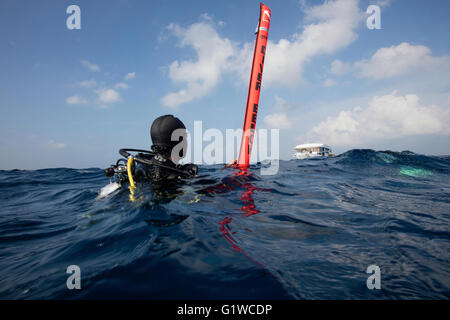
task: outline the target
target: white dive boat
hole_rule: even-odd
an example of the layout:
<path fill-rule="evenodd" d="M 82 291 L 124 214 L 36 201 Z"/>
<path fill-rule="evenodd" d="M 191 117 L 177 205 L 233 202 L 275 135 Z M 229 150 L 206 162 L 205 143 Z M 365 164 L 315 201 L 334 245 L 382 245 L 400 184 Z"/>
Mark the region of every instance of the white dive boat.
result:
<path fill-rule="evenodd" d="M 332 151 L 330 147 L 321 143 L 309 143 L 307 144 L 301 144 L 296 146 L 295 149 L 297 151 L 293 156 L 293 158 L 298 159 L 305 159 L 319 157 L 328 157 L 333 156 Z"/>

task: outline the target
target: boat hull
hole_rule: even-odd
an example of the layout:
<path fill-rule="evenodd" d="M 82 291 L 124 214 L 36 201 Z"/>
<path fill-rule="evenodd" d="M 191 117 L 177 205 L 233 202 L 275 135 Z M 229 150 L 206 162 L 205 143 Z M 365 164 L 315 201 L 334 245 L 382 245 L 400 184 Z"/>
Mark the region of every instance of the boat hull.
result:
<path fill-rule="evenodd" d="M 297 153 L 293 155 L 293 158 L 298 160 L 311 159 L 323 159 L 331 157 L 331 155 L 326 156 L 315 154 L 307 154 Z"/>

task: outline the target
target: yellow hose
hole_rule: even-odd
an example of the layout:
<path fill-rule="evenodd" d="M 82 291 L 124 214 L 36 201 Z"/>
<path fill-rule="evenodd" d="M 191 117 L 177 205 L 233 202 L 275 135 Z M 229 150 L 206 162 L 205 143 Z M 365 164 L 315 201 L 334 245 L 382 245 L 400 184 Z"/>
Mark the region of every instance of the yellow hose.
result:
<path fill-rule="evenodd" d="M 131 167 L 132 167 L 134 160 L 131 156 L 128 158 L 127 165 L 127 172 L 130 185 L 129 187 L 130 193 L 130 201 L 133 202 L 135 201 L 134 192 L 135 186 L 134 179 L 133 179 Z"/>
<path fill-rule="evenodd" d="M 131 187 L 135 188 L 135 185 L 134 180 L 132 174 L 131 168 L 134 161 L 133 157 L 129 157 L 127 163 L 127 171 L 129 182 Z"/>

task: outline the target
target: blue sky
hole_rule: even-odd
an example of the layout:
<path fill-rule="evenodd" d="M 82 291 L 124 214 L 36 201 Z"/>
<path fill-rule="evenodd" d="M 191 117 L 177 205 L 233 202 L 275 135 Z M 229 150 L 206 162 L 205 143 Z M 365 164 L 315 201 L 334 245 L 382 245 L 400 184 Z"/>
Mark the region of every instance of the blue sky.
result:
<path fill-rule="evenodd" d="M 259 1 L 40 1 L 4 0 L 0 2 L 0 155 L 0 169 L 30 169 L 54 167 L 106 167 L 118 158 L 118 149 L 122 147 L 148 148 L 150 144 L 149 128 L 153 119 L 163 114 L 175 114 L 192 130 L 194 120 L 203 120 L 203 128 L 242 128 L 255 26 L 259 15 Z M 446 34 L 450 27 L 450 1 L 425 1 L 382 0 L 287 1 L 265 1 L 272 11 L 257 128 L 280 128 L 280 158 L 289 159 L 296 143 L 320 141 L 329 144 L 338 153 L 354 148 L 405 150 L 428 154 L 450 154 L 450 39 Z M 371 3 L 381 7 L 381 30 L 368 30 L 366 9 Z M 76 3 L 81 9 L 81 30 L 68 30 L 66 7 Z"/>

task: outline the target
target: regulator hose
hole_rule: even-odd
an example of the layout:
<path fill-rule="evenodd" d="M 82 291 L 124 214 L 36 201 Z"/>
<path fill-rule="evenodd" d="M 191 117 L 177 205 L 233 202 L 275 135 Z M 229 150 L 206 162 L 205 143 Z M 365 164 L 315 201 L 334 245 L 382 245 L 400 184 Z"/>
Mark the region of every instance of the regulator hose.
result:
<path fill-rule="evenodd" d="M 127 149 L 120 149 L 119 154 L 128 159 L 127 166 L 127 171 L 130 178 L 130 186 L 132 178 L 131 171 L 131 163 L 130 165 L 130 169 L 128 169 L 131 157 L 135 161 L 140 163 L 154 166 L 158 166 L 189 177 L 193 177 L 194 175 L 187 171 L 163 164 L 159 162 L 152 159 L 148 159 L 142 158 L 137 155 L 133 158 L 129 152 L 134 152 L 143 153 L 155 156 L 156 154 L 151 151 L 140 149 L 131 149 L 125 148 Z M 133 185 L 134 187 L 134 180 Z"/>
<path fill-rule="evenodd" d="M 129 152 L 135 152 L 146 153 L 151 155 L 155 155 L 155 153 L 151 151 L 140 149 L 131 149 L 125 148 L 127 149 L 121 149 L 119 150 L 119 154 L 126 158 L 129 158 L 131 156 Z"/>

